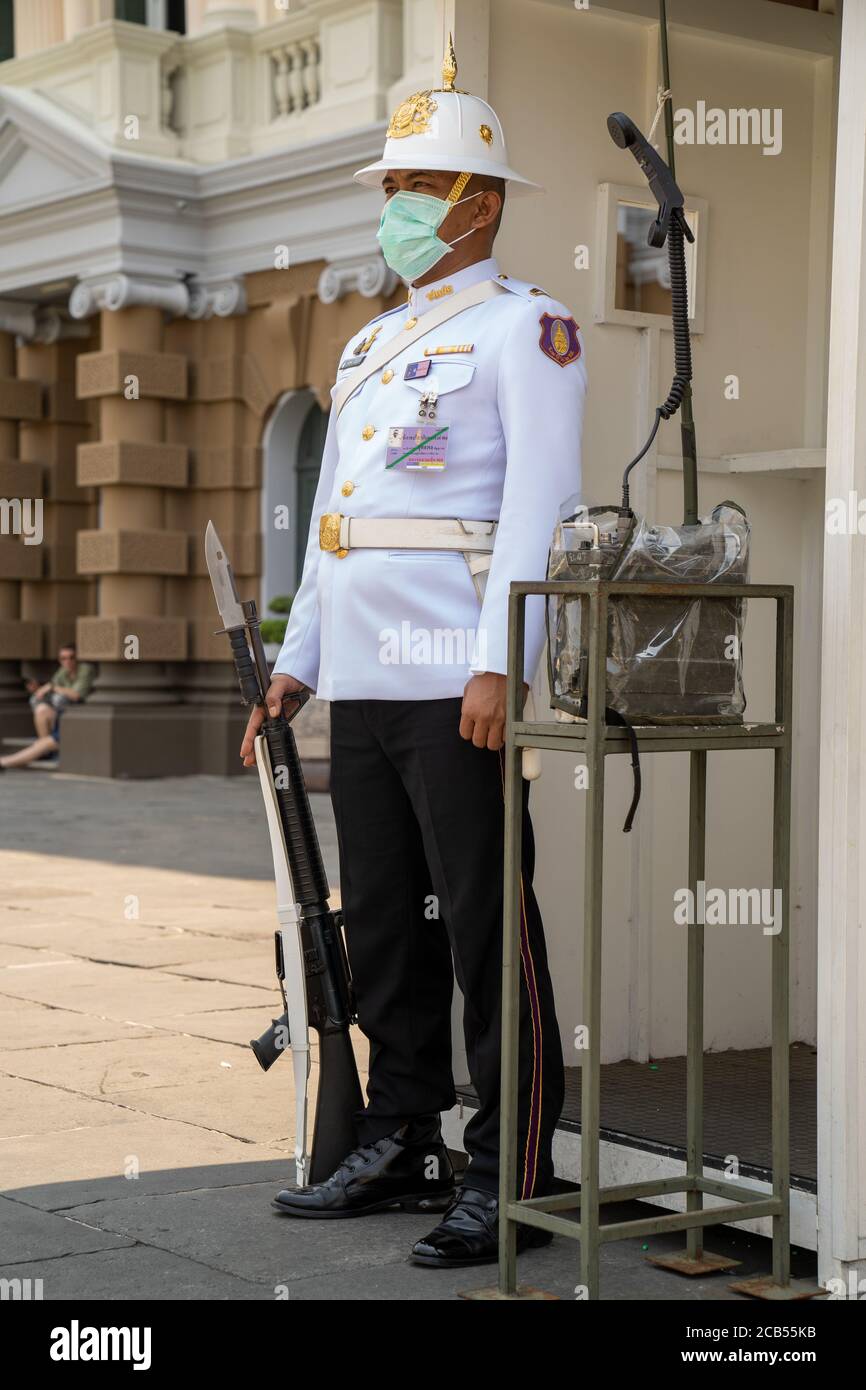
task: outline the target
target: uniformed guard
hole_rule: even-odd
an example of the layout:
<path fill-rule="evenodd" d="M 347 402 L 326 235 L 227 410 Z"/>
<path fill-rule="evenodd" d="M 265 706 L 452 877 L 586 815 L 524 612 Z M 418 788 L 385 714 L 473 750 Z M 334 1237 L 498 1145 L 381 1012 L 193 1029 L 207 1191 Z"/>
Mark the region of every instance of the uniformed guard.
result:
<path fill-rule="evenodd" d="M 450 41 L 440 88 L 410 96 L 390 120 L 383 158 L 354 177 L 385 192 L 379 239 L 385 260 L 409 285 L 408 304 L 381 314 L 353 336 L 340 360 L 301 583 L 266 702 L 275 714 L 289 694 L 306 686 L 331 703 L 331 787 L 340 853 L 342 904 L 360 1025 L 370 1044 L 368 1104 L 359 1118 L 360 1145 L 326 1183 L 277 1195 L 279 1210 L 301 1218 L 351 1217 L 391 1208 L 442 1211 L 441 1223 L 410 1252 L 416 1263 L 446 1267 L 494 1261 L 497 1251 L 505 679 L 508 593 L 512 580 L 542 579 L 560 502 L 579 489 L 581 430 L 586 381 L 581 334 L 570 312 L 541 288 L 504 275 L 491 255 L 506 196 L 537 189 L 509 167 L 501 123 L 487 102 L 455 89 L 456 63 Z M 543 1195 L 553 1181 L 552 1138 L 563 1100 L 563 1061 L 540 915 L 532 887 L 534 847 L 527 819 L 522 898 L 518 1196 Z M 450 1015 L 454 973 L 463 995 L 466 1052 L 479 1107 L 464 1130 L 469 1164 L 457 1193 L 439 1119 L 456 1101 L 451 1065 Z M 541 599 L 527 604 L 525 675 L 532 677 L 544 645 Z M 520 1225 L 517 1248 L 546 1243 L 550 1234 Z M 251 718 L 241 753 L 249 765 L 260 711 Z"/>

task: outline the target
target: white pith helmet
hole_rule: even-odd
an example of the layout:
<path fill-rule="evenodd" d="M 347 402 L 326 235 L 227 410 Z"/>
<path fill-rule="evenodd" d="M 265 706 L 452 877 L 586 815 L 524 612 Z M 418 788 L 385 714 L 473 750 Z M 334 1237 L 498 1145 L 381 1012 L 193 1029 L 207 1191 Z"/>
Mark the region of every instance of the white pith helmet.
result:
<path fill-rule="evenodd" d="M 443 65 L 443 87 L 413 94 L 398 107 L 391 118 L 382 159 L 363 168 L 354 175 L 354 180 L 367 186 L 380 188 L 385 171 L 413 169 L 485 174 L 507 180 L 509 195 L 541 191 L 539 185 L 523 177 L 509 166 L 504 133 L 496 111 L 481 98 L 456 90 L 454 83 L 458 70 L 451 36 Z"/>

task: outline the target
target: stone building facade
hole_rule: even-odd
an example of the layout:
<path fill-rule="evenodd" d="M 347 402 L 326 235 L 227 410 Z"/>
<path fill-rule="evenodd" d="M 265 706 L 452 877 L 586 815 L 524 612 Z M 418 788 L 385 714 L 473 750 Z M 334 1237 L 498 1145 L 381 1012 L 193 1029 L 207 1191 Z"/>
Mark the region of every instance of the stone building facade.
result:
<path fill-rule="evenodd" d="M 252 273 L 236 289 L 244 311 L 190 319 L 153 304 L 106 307 L 113 290 L 137 298 L 136 282 L 104 285 L 85 338 L 16 348 L 7 334 L 9 434 L 18 438 L 18 495 L 45 495 L 47 528 L 41 548 L 12 539 L 5 541 L 3 659 L 11 663 L 51 656 L 60 640 L 76 639 L 80 658 L 100 663 L 92 700 L 64 724 L 63 769 L 105 775 L 144 776 L 197 771 L 223 773 L 236 768 L 240 714 L 235 680 L 217 624 L 202 538 L 211 518 L 228 548 L 242 593 L 261 599 L 263 556 L 261 502 L 265 463 L 262 436 L 279 402 L 296 392 L 312 407 L 327 410 L 339 352 L 358 324 L 387 304 L 387 296 L 363 297 L 357 289 L 326 305 L 317 293 L 323 265 L 313 262 L 293 270 Z M 291 461 L 284 459 L 272 497 L 295 515 Z"/>
<path fill-rule="evenodd" d="M 296 17 L 283 5 L 188 3 L 185 35 L 116 19 L 102 1 L 32 0 L 15 8 L 15 56 L 0 65 L 0 242 L 4 251 L 0 303 L 0 495 L 11 504 L 41 502 L 44 534 L 37 545 L 8 519 L 0 544 L 0 736 L 26 733 L 30 722 L 20 678 L 50 670 L 59 642 L 76 640 L 80 658 L 100 663 L 98 679 L 89 703 L 63 722 L 63 769 L 115 777 L 234 771 L 243 716 L 204 565 L 203 534 L 211 517 L 227 545 L 241 589 L 267 607 L 265 551 L 280 592 L 292 592 L 299 538 L 269 532 L 278 508 L 306 530 L 296 458 L 305 420 L 327 413 L 339 351 L 357 327 L 394 301 L 396 278 L 383 264 L 375 242 L 378 198 L 352 185 L 352 171 L 380 153 L 386 113 L 403 92 L 404 8 L 400 0 L 311 0 Z M 307 755 L 324 757 L 321 718 L 312 713 Z M 432 60 L 433 25 L 422 30 Z"/>

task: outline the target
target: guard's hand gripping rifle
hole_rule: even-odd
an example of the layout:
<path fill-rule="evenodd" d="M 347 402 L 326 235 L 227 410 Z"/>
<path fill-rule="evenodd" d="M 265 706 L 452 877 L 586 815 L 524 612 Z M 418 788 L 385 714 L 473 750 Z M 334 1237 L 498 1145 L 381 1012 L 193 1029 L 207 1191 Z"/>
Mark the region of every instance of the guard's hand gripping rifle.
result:
<path fill-rule="evenodd" d="M 299 1187 L 325 1180 L 357 1144 L 355 1116 L 364 1103 L 349 1031 L 355 1011 L 340 914 L 329 909 L 328 885 L 291 723 L 310 695 L 305 690 L 292 697 L 294 708 L 290 717 L 266 715 L 254 747 L 272 848 L 277 896 L 276 964 L 285 1011 L 251 1047 L 262 1068 L 267 1071 L 283 1050 L 292 1049 L 296 1090 L 296 1174 Z M 212 522 L 206 529 L 206 560 L 225 633 L 229 636 L 244 705 L 263 706 L 270 679 L 254 600 L 240 602 L 230 564 Z M 319 1083 L 309 1163 L 306 1145 L 307 1091 L 310 1066 L 309 1027 L 319 1034 Z"/>

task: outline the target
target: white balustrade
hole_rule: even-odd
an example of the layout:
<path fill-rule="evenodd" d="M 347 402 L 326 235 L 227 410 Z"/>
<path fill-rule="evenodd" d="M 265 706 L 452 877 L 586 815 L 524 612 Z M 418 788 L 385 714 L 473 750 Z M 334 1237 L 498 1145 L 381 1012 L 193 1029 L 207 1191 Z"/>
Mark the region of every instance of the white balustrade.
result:
<path fill-rule="evenodd" d="M 262 53 L 269 79 L 271 120 L 276 121 L 299 114 L 319 102 L 321 93 L 320 48 L 317 35 L 311 35 L 305 38 L 282 41 L 276 36 Z"/>
<path fill-rule="evenodd" d="M 221 162 L 355 130 L 381 120 L 388 106 L 388 94 L 399 71 L 402 23 L 401 0 L 305 0 L 271 23 L 257 23 L 255 16 L 281 12 L 277 6 L 200 0 L 194 10 L 201 24 L 185 37 L 140 25 L 106 22 L 85 24 L 102 10 L 103 0 L 68 0 L 65 10 L 72 34 L 64 41 L 41 47 L 46 38 L 39 26 L 51 9 L 34 1 L 34 36 L 41 36 L 36 52 L 3 63 L 3 85 L 28 87 L 64 108 L 69 91 L 75 91 L 76 113 L 110 144 L 129 148 L 129 117 L 135 115 L 137 153 L 204 163 Z"/>

